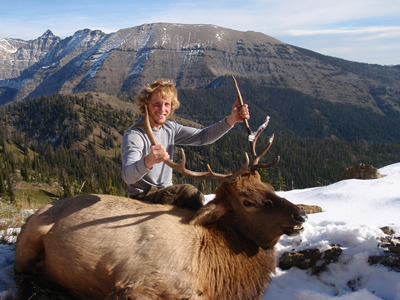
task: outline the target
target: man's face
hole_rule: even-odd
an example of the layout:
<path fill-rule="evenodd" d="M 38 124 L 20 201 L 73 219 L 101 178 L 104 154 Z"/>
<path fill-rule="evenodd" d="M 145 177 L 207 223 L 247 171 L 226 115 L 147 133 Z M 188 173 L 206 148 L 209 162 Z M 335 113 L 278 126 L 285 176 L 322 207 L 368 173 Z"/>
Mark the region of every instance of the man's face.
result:
<path fill-rule="evenodd" d="M 171 114 L 172 110 L 171 97 L 169 96 L 163 98 L 160 93 L 154 92 L 151 96 L 148 106 L 149 118 L 150 124 L 153 129 L 160 129 L 162 124 L 164 124 Z"/>

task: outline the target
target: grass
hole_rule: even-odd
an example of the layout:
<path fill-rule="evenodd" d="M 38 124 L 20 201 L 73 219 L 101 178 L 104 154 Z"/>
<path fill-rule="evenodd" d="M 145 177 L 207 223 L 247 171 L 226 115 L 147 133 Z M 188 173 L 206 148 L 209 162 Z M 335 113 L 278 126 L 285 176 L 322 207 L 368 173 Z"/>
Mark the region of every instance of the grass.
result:
<path fill-rule="evenodd" d="M 0 231 L 6 230 L 9 228 L 19 228 L 24 224 L 28 216 L 41 207 L 56 200 L 59 195 L 62 194 L 61 188 L 56 185 L 37 184 L 33 183 L 19 182 L 15 188 L 15 201 L 12 203 L 0 198 Z"/>
<path fill-rule="evenodd" d="M 9 229 L 20 228 L 24 224 L 26 220 L 35 210 L 20 210 L 13 205 L 12 204 L 0 202 L 0 243 L 7 243 L 11 242 L 12 244 L 12 239 L 10 239 L 10 235 L 16 235 L 17 233 L 13 231 L 12 233 L 6 231 Z"/>
<path fill-rule="evenodd" d="M 36 209 L 41 207 L 44 205 L 52 202 L 59 198 L 63 193 L 61 186 L 57 184 L 53 184 L 51 185 L 43 183 L 27 183 L 23 181 L 19 181 L 15 187 L 15 205 L 21 209 L 32 208 Z"/>

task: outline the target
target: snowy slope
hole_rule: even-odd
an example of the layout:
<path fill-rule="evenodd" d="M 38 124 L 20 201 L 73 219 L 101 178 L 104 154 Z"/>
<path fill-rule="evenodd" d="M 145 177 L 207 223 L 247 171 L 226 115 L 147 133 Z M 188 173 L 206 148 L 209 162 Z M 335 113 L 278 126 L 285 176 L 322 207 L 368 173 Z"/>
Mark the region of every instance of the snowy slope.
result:
<path fill-rule="evenodd" d="M 327 270 L 317 276 L 312 276 L 310 270 L 300 270 L 295 268 L 285 271 L 278 268 L 265 294 L 263 299 L 284 300 L 324 300 L 329 299 L 352 300 L 373 300 L 377 299 L 394 300 L 400 299 L 400 273 L 391 271 L 383 266 L 371 266 L 367 264 L 368 256 L 376 254 L 381 254 L 383 250 L 377 247 L 378 242 L 375 238 L 385 236 L 379 228 L 385 226 L 391 226 L 400 236 L 400 162 L 380 169 L 383 178 L 372 180 L 347 180 L 322 187 L 278 193 L 295 204 L 317 205 L 322 207 L 323 212 L 316 214 L 310 214 L 303 233 L 299 236 L 292 238 L 283 236 L 276 247 L 279 256 L 286 251 L 299 250 L 310 248 L 329 249 L 330 245 L 335 243 L 340 245 L 343 251 L 338 262 L 329 265 Z M 13 287 L 12 271 L 14 262 L 13 247 L 0 244 L 0 297 Z M 208 195 L 206 199 L 212 199 L 213 195 Z"/>

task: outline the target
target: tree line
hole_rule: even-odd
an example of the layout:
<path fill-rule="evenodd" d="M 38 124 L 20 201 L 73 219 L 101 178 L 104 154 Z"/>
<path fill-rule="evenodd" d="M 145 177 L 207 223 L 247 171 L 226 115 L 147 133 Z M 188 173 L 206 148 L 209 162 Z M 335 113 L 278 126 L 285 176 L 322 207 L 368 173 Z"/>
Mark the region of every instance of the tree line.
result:
<path fill-rule="evenodd" d="M 125 130 L 141 116 L 134 112 L 115 108 L 111 105 L 94 100 L 92 94 L 78 95 L 56 95 L 44 96 L 0 107 L 0 198 L 12 201 L 15 196 L 13 188 L 17 182 L 59 184 L 64 192 L 56 196 L 64 197 L 80 193 L 101 193 L 126 195 L 126 187 L 121 178 L 121 159 L 120 148 L 121 138 Z M 264 148 L 272 133 L 276 130 L 274 143 L 262 162 L 272 162 L 280 155 L 280 162 L 276 167 L 266 170 L 260 170 L 263 180 L 270 182 L 279 190 L 297 189 L 329 184 L 336 181 L 338 175 L 348 167 L 361 163 L 367 163 L 379 167 L 400 161 L 400 142 L 394 142 L 394 137 L 375 139 L 376 132 L 368 136 L 363 133 L 359 139 L 346 138 L 322 134 L 317 121 L 306 125 L 308 132 L 295 122 L 287 124 L 281 120 L 291 118 L 282 113 L 275 116 L 271 123 L 258 139 L 257 146 L 258 151 Z M 249 151 L 249 144 L 244 127 L 240 124 L 213 145 L 198 147 L 183 147 L 187 156 L 186 168 L 206 172 L 208 163 L 216 173 L 228 173 L 240 168 L 244 160 L 244 153 Z M 191 91 L 187 90 L 179 91 L 183 109 L 176 112 L 179 116 L 207 125 L 217 121 L 230 113 L 235 95 L 223 90 L 227 87 L 221 86 L 220 90 Z M 197 180 L 183 177 L 174 173 L 174 183 L 191 183 L 198 187 L 205 193 L 212 193 L 219 182 L 212 180 Z M 266 108 L 255 102 L 250 106 L 252 117 L 252 124 L 264 121 Z M 199 106 L 207 107 L 207 111 L 202 114 L 194 102 L 196 98 Z M 215 103 L 215 97 L 222 97 L 222 105 Z M 180 160 L 177 148 L 174 161 Z M 337 128 L 327 128 L 327 132 L 337 131 Z M 283 108 L 275 107 L 274 110 L 285 112 Z M 351 127 L 350 131 L 362 130 Z M 300 127 L 300 131 L 295 130 L 295 126 Z M 277 130 L 282 124 L 283 130 Z M 342 133 L 345 137 L 351 133 Z M 324 112 L 322 105 L 319 110 Z M 377 116 L 375 122 L 379 121 Z"/>

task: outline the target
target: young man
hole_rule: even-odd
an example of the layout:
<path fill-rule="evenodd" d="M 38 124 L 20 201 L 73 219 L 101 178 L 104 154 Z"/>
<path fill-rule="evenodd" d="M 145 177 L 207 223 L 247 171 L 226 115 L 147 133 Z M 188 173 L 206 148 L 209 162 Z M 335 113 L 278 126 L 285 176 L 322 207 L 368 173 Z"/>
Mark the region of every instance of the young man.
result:
<path fill-rule="evenodd" d="M 141 112 L 144 113 L 144 106 L 147 106 L 150 124 L 159 145 L 151 145 L 149 140 L 143 130 L 133 127 L 143 124 L 143 119 L 141 119 L 125 131 L 121 147 L 122 155 L 122 178 L 126 183 L 130 198 L 157 203 L 171 204 L 196 210 L 202 206 L 204 201 L 204 195 L 194 186 L 187 184 L 172 185 L 172 169 L 162 162 L 173 158 L 174 145 L 192 145 L 199 146 L 213 143 L 226 133 L 238 122 L 242 122 L 250 117 L 247 104 L 240 106 L 238 97 L 232 108 L 231 114 L 219 122 L 203 129 L 198 129 L 181 125 L 167 120 L 180 105 L 177 96 L 177 92 L 173 83 L 169 81 L 159 80 L 144 88 L 135 99 L 140 107 Z"/>

